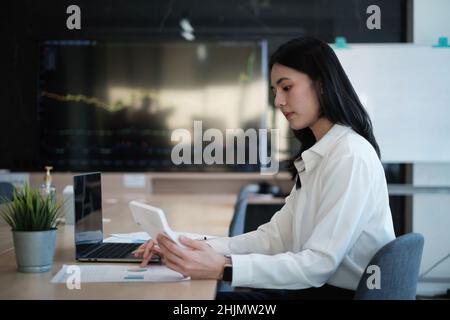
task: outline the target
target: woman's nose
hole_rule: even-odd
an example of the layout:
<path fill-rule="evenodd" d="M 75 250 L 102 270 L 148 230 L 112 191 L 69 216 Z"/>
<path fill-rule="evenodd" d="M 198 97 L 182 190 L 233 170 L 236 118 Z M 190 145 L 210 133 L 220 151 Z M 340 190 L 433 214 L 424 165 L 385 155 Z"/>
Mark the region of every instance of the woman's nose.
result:
<path fill-rule="evenodd" d="M 277 108 L 281 108 L 281 107 L 285 106 L 286 102 L 285 104 L 285 99 L 282 94 L 279 94 L 275 96 L 275 98 L 274 103 Z"/>

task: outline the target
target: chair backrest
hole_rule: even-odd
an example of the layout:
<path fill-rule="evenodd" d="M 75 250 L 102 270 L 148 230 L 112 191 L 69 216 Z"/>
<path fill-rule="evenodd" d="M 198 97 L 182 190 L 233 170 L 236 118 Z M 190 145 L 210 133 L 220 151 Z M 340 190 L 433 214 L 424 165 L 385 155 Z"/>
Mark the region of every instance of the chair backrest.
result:
<path fill-rule="evenodd" d="M 14 185 L 8 182 L 0 182 L 0 203 L 2 203 L 4 199 L 11 201 L 13 197 L 14 189 Z"/>
<path fill-rule="evenodd" d="M 382 247 L 373 257 L 366 268 L 361 278 L 354 298 L 360 300 L 416 300 L 416 295 L 417 281 L 421 262 L 424 243 L 424 239 L 422 235 L 417 233 L 409 233 L 399 237 Z M 377 285 L 376 274 L 379 270 L 379 288 Z"/>
<path fill-rule="evenodd" d="M 249 231 L 249 226 L 251 231 L 257 228 L 261 224 L 265 223 L 270 220 L 276 210 L 267 214 L 260 214 L 255 221 L 249 221 L 247 213 L 248 201 L 249 195 L 254 194 L 269 194 L 273 196 L 278 196 L 278 197 L 282 195 L 280 187 L 264 182 L 257 184 L 253 183 L 245 185 L 240 191 L 235 205 L 233 217 L 231 223 L 230 222 L 229 235 L 230 237 L 242 234 Z"/>
<path fill-rule="evenodd" d="M 258 193 L 260 190 L 260 186 L 257 184 L 249 184 L 245 186 L 240 190 L 235 206 L 233 217 L 231 223 L 230 222 L 229 235 L 230 237 L 238 235 L 244 233 L 246 206 L 247 208 L 248 195 L 251 194 Z"/>

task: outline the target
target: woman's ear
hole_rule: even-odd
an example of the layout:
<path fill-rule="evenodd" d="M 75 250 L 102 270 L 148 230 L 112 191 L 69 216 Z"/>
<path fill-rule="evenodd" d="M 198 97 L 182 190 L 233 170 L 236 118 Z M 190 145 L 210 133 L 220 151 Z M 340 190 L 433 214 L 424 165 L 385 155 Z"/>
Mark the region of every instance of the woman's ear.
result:
<path fill-rule="evenodd" d="M 320 80 L 316 80 L 315 84 L 316 86 L 316 90 L 319 102 L 319 118 L 324 116 L 324 112 L 323 108 L 324 104 L 324 95 L 323 82 L 319 79 Z"/>
<path fill-rule="evenodd" d="M 321 80 L 316 80 L 315 83 L 316 90 L 317 94 L 322 95 L 324 94 L 323 85 Z"/>

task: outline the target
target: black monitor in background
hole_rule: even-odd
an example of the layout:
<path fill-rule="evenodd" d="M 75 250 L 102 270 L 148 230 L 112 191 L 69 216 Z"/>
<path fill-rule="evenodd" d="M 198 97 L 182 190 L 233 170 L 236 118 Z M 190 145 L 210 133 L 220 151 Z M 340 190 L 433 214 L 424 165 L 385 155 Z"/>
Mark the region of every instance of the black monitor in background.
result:
<path fill-rule="evenodd" d="M 236 151 L 234 163 L 225 164 L 226 155 L 229 150 L 226 145 L 226 129 L 260 129 L 266 127 L 267 89 L 267 50 L 265 42 L 138 42 L 53 40 L 40 43 L 40 57 L 38 110 L 40 134 L 40 158 L 42 163 L 54 166 L 55 170 L 90 171 L 260 171 L 259 162 L 251 164 L 246 151 L 246 164 L 237 164 Z M 218 129 L 223 133 L 222 147 L 224 164 L 187 164 L 175 165 L 171 158 L 171 150 L 180 141 L 171 141 L 171 135 L 175 129 L 186 129 L 190 134 L 192 163 L 195 153 L 201 152 L 211 141 L 202 141 L 202 150 L 193 146 L 194 135 L 193 131 L 194 121 L 202 121 L 202 133 L 209 129 Z M 258 147 L 267 148 L 265 141 L 258 141 Z"/>

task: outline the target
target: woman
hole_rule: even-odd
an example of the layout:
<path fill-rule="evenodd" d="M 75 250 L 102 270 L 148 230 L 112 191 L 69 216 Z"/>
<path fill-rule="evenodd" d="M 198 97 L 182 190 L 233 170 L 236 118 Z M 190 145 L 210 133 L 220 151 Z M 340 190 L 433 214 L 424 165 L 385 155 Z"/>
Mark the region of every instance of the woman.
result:
<path fill-rule="evenodd" d="M 334 52 L 325 42 L 309 37 L 302 37 L 292 40 L 281 46 L 271 57 L 271 86 L 274 96 L 274 104 L 283 113 L 301 144 L 301 149 L 294 163 L 297 172 L 297 181 L 281 210 L 276 213 L 270 221 L 252 232 L 230 238 L 220 238 L 207 241 L 179 239 L 189 249 L 182 249 L 160 234 L 156 243 L 151 241 L 141 247 L 137 254 L 143 257 L 143 264 L 147 264 L 153 253 L 162 255 L 168 267 L 194 279 L 222 279 L 225 264 L 232 264 L 232 286 L 272 289 L 284 289 L 284 291 L 263 291 L 246 294 L 251 298 L 306 297 L 351 298 L 370 259 L 381 247 L 395 238 L 392 221 L 384 172 L 380 159 L 380 152 L 372 130 L 371 122 Z"/>

